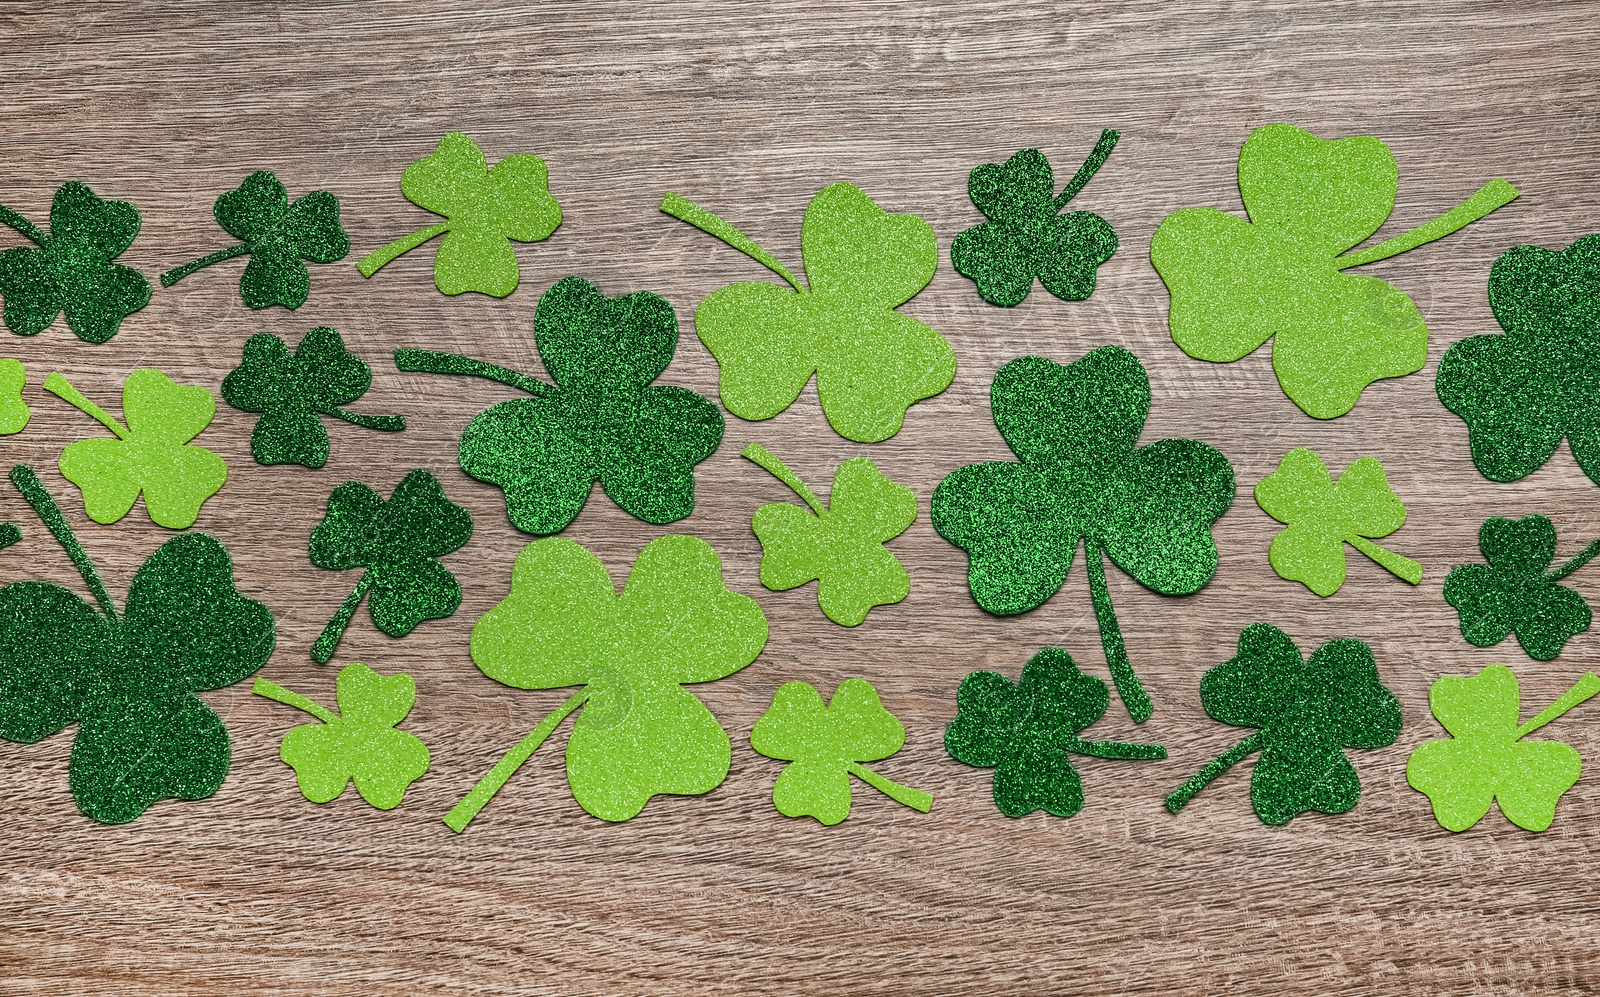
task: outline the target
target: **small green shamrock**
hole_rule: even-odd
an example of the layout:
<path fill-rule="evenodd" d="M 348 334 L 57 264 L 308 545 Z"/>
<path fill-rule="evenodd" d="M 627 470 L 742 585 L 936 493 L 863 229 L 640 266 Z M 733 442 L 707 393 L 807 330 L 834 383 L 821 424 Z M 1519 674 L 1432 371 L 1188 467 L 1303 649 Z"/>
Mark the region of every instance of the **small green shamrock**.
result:
<path fill-rule="evenodd" d="M 548 238 L 563 220 L 560 205 L 549 193 L 547 168 L 542 158 L 525 154 L 506 157 L 491 169 L 480 147 L 466 134 L 451 131 L 439 143 L 434 153 L 405 168 L 401 181 L 402 194 L 414 204 L 448 219 L 402 238 L 370 254 L 357 264 L 362 275 L 369 278 L 388 262 L 438 236 L 445 235 L 435 256 L 434 275 L 437 288 L 448 296 L 474 291 L 504 298 L 517 288 L 521 275 L 511 241 L 534 242 Z"/>
<path fill-rule="evenodd" d="M 902 564 L 884 544 L 905 531 L 916 518 L 916 498 L 910 489 L 891 481 L 867 458 L 850 458 L 837 468 L 828 507 L 778 459 L 759 444 L 751 443 L 742 453 L 785 483 L 810 507 L 810 512 L 783 501 L 762 506 L 753 516 L 752 527 L 763 548 L 761 579 L 764 586 L 779 592 L 818 580 L 818 602 L 826 617 L 844 626 L 858 626 L 873 607 L 902 601 L 909 594 L 909 578 Z"/>
<path fill-rule="evenodd" d="M 34 242 L 38 248 L 15 247 L 0 251 L 0 299 L 4 299 L 4 321 L 17 335 L 34 335 L 51 326 L 63 311 L 69 328 L 82 341 L 98 344 L 115 337 L 125 317 L 147 306 L 151 295 L 150 282 L 133 268 L 111 262 L 130 246 L 141 228 L 140 215 L 130 202 L 101 200 L 87 185 L 74 181 L 60 187 L 53 198 L 48 234 L 12 210 L 0 205 L 0 220 Z"/>
<path fill-rule="evenodd" d="M 1098 267 L 1110 259 L 1119 245 L 1115 232 L 1103 218 L 1089 211 L 1074 211 L 1062 216 L 1061 211 L 1098 171 L 1116 145 L 1120 133 L 1107 128 L 1075 176 L 1057 196 L 1054 191 L 1054 176 L 1047 157 L 1037 149 L 1023 149 L 1002 165 L 987 163 L 970 171 L 968 187 L 972 203 L 991 220 L 957 234 L 951 248 L 951 262 L 956 271 L 974 281 L 981 296 L 992 304 L 1009 307 L 1021 303 L 1028 295 L 1036 277 L 1051 294 L 1065 301 L 1082 301 L 1093 295 Z"/>
<path fill-rule="evenodd" d="M 1313 418 L 1330 419 L 1347 413 L 1372 381 L 1414 373 L 1426 363 L 1428 331 L 1420 311 L 1405 293 L 1378 278 L 1343 273 L 1347 269 L 1383 260 L 1449 234 L 1509 203 L 1519 192 L 1504 180 L 1491 181 L 1456 209 L 1413 230 L 1363 250 L 1345 253 L 1375 233 L 1394 208 L 1399 177 L 1395 159 L 1381 140 L 1366 135 L 1328 142 L 1287 123 L 1256 128 L 1240 151 L 1237 180 L 1249 221 L 1208 207 L 1183 209 L 1167 216 L 1152 239 L 1150 259 L 1171 293 L 1170 325 L 1173 341 L 1192 358 L 1223 363 L 1239 360 L 1273 338 L 1273 365 L 1283 391 Z"/>
<path fill-rule="evenodd" d="M 1394 743 L 1401 729 L 1401 713 L 1395 696 L 1380 683 L 1371 649 L 1359 640 L 1337 639 L 1320 646 L 1307 661 L 1287 634 L 1265 623 L 1253 623 L 1240 634 L 1237 656 L 1206 671 L 1200 686 L 1201 703 L 1207 714 L 1222 723 L 1259 729 L 1203 767 L 1195 776 L 1166 798 L 1166 808 L 1174 814 L 1211 781 L 1254 752 L 1261 752 L 1251 780 L 1251 800 L 1258 819 L 1269 825 L 1283 825 L 1304 812 L 1345 813 L 1357 805 L 1360 779 L 1343 750 L 1381 748 Z"/>
<path fill-rule="evenodd" d="M 343 259 L 349 252 L 348 237 L 340 225 L 338 198 L 324 190 L 313 191 L 290 203 L 284 186 L 270 170 L 251 173 L 238 188 L 220 195 L 214 205 L 215 220 L 242 243 L 213 253 L 161 274 L 162 287 L 167 287 L 200 269 L 244 254 L 252 256 L 239 281 L 244 304 L 255 310 L 280 305 L 294 310 L 304 303 L 309 292 L 310 274 L 303 261 L 328 264 Z"/>
<path fill-rule="evenodd" d="M 30 419 L 32 413 L 22 397 L 26 378 L 24 364 L 12 358 L 0 358 L 0 435 L 9 435 L 23 431 Z"/>
<path fill-rule="evenodd" d="M 642 291 L 611 299 L 589 282 L 573 275 L 555 284 L 540 299 L 535 318 L 535 342 L 553 385 L 498 366 L 447 353 L 408 349 L 396 350 L 395 361 L 400 370 L 483 377 L 524 391 L 533 396 L 502 402 L 475 417 L 464 432 L 458 455 L 463 472 L 503 489 L 509 518 L 518 529 L 533 534 L 557 533 L 579 515 L 597 479 L 611 499 L 627 513 L 648 523 L 665 524 L 687 517 L 694 509 L 694 467 L 717 449 L 724 429 L 722 414 L 712 402 L 685 388 L 652 384 L 673 359 L 679 334 L 672 306 L 658 295 Z"/>
<path fill-rule="evenodd" d="M 238 410 L 262 414 L 251 434 L 251 451 L 259 465 L 292 464 L 315 468 L 326 466 L 331 442 L 319 416 L 328 415 L 365 428 L 391 432 L 405 429 L 404 416 L 374 416 L 348 412 L 339 407 L 357 401 L 371 386 L 371 370 L 365 362 L 347 351 L 339 332 L 329 327 L 316 327 L 303 338 L 292 355 L 282 339 L 266 332 L 252 336 L 244 345 L 242 363 L 225 377 L 220 390 L 225 401 Z"/>
<path fill-rule="evenodd" d="M 352 780 L 362 798 L 380 811 L 398 807 L 408 786 L 427 771 L 431 753 L 417 736 L 394 728 L 413 708 L 416 685 L 410 675 L 383 676 L 362 663 L 351 663 L 341 670 L 335 683 L 340 714 L 334 714 L 313 701 L 260 677 L 254 682 L 253 692 L 309 713 L 322 722 L 296 726 L 284 736 L 279 757 L 295 770 L 301 794 L 314 803 L 327 803 L 339 797 Z"/>
<path fill-rule="evenodd" d="M 123 404 L 126 427 L 76 390 L 59 372 L 50 373 L 43 386 L 98 421 L 118 438 L 80 440 L 66 447 L 59 460 L 60 473 L 82 491 L 87 515 L 98 523 L 113 524 L 125 517 L 142 492 L 152 522 L 171 529 L 186 529 L 196 521 L 201 505 L 219 490 L 227 480 L 227 467 L 220 455 L 190 442 L 210 424 L 215 411 L 215 398 L 203 385 L 179 385 L 158 370 L 146 368 L 133 371 L 124 383 Z"/>
<path fill-rule="evenodd" d="M 939 256 L 932 227 L 915 215 L 886 213 L 855 185 L 842 182 L 827 186 L 810 201 L 803 220 L 801 244 L 809 290 L 767 251 L 717 216 L 672 193 L 665 196 L 660 209 L 712 235 L 763 264 L 787 282 L 792 289 L 762 281 L 734 283 L 715 292 L 700 303 L 695 312 L 696 333 L 721 365 L 720 395 L 727 410 L 744 419 L 764 421 L 791 406 L 815 372 L 820 405 L 833 430 L 855 442 L 877 442 L 896 435 L 911 404 L 943 392 L 953 379 L 957 363 L 951 347 L 934 329 L 895 310 L 931 282 Z"/>
<path fill-rule="evenodd" d="M 1325 465 L 1314 451 L 1296 447 L 1283 457 L 1275 472 L 1258 482 L 1254 493 L 1258 505 L 1274 519 L 1289 526 L 1271 540 L 1269 562 L 1282 578 L 1303 583 L 1319 596 L 1328 597 L 1340 589 L 1346 577 L 1345 542 L 1404 580 L 1416 586 L 1423 576 L 1420 564 L 1374 544 L 1369 538 L 1382 538 L 1398 530 L 1405 522 L 1405 507 L 1390 488 L 1380 462 L 1365 456 L 1352 463 L 1335 483 Z"/>
<path fill-rule="evenodd" d="M 450 617 L 459 606 L 462 594 L 458 580 L 436 559 L 465 546 L 472 534 L 472 520 L 469 511 L 448 501 L 437 478 L 421 469 L 408 472 L 386 501 L 367 485 L 352 480 L 337 487 L 329 496 L 325 517 L 311 533 L 309 552 L 311 563 L 326 570 L 343 571 L 365 568 L 360 580 L 314 644 L 311 657 L 323 664 L 331 658 L 360 601 L 370 592 L 369 613 L 376 627 L 395 639 L 406 636 L 422 621 Z"/>
<path fill-rule="evenodd" d="M 1483 522 L 1479 534 L 1479 549 L 1488 563 L 1456 566 L 1447 576 L 1443 591 L 1446 601 L 1458 611 L 1462 636 L 1477 647 L 1494 646 L 1514 632 L 1524 652 L 1537 661 L 1557 658 L 1568 639 L 1590 628 L 1591 609 L 1579 593 L 1558 583 L 1600 553 L 1600 539 L 1551 572 L 1558 537 L 1550 519 L 1538 514 L 1515 520 L 1496 517 Z"/>

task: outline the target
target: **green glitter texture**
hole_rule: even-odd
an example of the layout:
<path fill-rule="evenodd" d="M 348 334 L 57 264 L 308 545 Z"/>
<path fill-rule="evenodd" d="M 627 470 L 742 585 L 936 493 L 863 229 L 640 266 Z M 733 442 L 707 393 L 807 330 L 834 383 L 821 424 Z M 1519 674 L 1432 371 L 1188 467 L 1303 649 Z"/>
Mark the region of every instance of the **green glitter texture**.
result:
<path fill-rule="evenodd" d="M 22 431 L 30 421 L 31 411 L 22 397 L 26 379 L 25 366 L 14 358 L 0 358 L 0 435 L 10 435 Z"/>
<path fill-rule="evenodd" d="M 1539 661 L 1557 658 L 1569 638 L 1590 628 L 1591 608 L 1578 592 L 1557 583 L 1600 554 L 1600 539 L 1552 571 L 1558 534 L 1550 520 L 1540 514 L 1513 520 L 1496 517 L 1483 522 L 1479 532 L 1479 548 L 1488 564 L 1459 565 L 1448 574 L 1443 591 L 1446 601 L 1458 611 L 1462 636 L 1477 647 L 1495 646 L 1514 632 L 1525 653 Z"/>

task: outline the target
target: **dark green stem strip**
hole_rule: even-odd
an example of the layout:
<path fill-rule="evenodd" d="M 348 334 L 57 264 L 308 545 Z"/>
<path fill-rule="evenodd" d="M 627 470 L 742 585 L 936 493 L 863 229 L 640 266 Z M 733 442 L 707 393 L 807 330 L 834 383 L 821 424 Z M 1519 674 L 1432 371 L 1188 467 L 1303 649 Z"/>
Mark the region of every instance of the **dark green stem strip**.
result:
<path fill-rule="evenodd" d="M 1120 134 L 1117 130 L 1105 129 L 1088 157 L 1054 202 L 1055 209 L 1059 211 L 1067 205 L 1095 175 L 1105 162 L 1118 142 Z"/>
<path fill-rule="evenodd" d="M 388 432 L 403 431 L 406 427 L 406 417 L 399 415 L 372 415 L 349 412 L 339 408 L 328 409 L 329 414 L 350 424 L 369 429 Z"/>
<path fill-rule="evenodd" d="M 9 208 L 0 204 L 0 222 L 14 229 L 34 243 L 41 246 L 48 240 L 48 236 L 40 229 L 27 219 Z"/>
<path fill-rule="evenodd" d="M 250 252 L 253 247 L 246 243 L 215 252 L 163 273 L 159 279 L 163 287 L 169 287 L 185 277 L 203 268 Z"/>
<path fill-rule="evenodd" d="M 326 663 L 333 655 L 361 600 L 365 595 L 371 583 L 371 569 L 365 572 L 355 588 L 345 600 L 336 614 L 327 625 L 313 646 L 311 653 L 312 659 L 321 664 Z"/>
<path fill-rule="evenodd" d="M 20 529 L 16 524 L 7 523 L 0 526 L 0 549 L 4 549 L 18 543 L 22 536 Z"/>
<path fill-rule="evenodd" d="M 1237 744 L 1210 762 L 1184 784 L 1166 798 L 1165 805 L 1169 812 L 1176 813 L 1184 807 L 1190 799 L 1212 781 L 1234 765 L 1259 749 L 1265 733 L 1258 731 Z"/>
<path fill-rule="evenodd" d="M 1085 562 L 1090 584 L 1092 601 L 1107 663 L 1119 696 L 1135 723 L 1144 723 L 1153 713 L 1153 706 L 1131 666 L 1109 594 L 1104 570 L 1102 549 L 1094 539 L 1086 539 L 1084 543 Z"/>
<path fill-rule="evenodd" d="M 462 356 L 433 350 L 400 349 L 395 351 L 395 365 L 401 371 L 479 377 L 522 390 L 534 396 L 541 396 L 549 390 L 549 385 L 536 379 L 507 368 Z"/>
<path fill-rule="evenodd" d="M 53 499 L 32 470 L 24 465 L 17 465 L 10 471 L 10 479 L 71 559 L 108 619 L 114 622 L 118 619 L 115 607 L 90 558 L 73 533 Z"/>
<path fill-rule="evenodd" d="M 1114 742 L 1106 741 L 1090 741 L 1074 738 L 1063 744 L 1063 749 L 1069 752 L 1094 757 L 1118 760 L 1161 760 L 1168 756 L 1163 745 Z"/>
<path fill-rule="evenodd" d="M 443 819 L 454 832 L 461 833 L 477 814 L 564 719 L 588 698 L 589 692 L 587 686 L 573 695 L 539 724 L 492 767 L 473 788 Z"/>
<path fill-rule="evenodd" d="M 1549 580 L 1558 581 L 1566 577 L 1579 569 L 1600 553 L 1600 540 L 1596 540 L 1577 555 L 1563 564 L 1553 572 L 1546 575 Z"/>

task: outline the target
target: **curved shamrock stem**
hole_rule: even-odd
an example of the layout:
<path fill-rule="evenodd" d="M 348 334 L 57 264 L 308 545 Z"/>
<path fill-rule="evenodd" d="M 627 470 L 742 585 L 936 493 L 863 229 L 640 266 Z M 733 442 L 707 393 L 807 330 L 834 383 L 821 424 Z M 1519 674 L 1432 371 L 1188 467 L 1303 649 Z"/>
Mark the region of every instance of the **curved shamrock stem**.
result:
<path fill-rule="evenodd" d="M 1135 723 L 1144 723 L 1153 713 L 1153 706 L 1131 666 L 1108 591 L 1104 569 L 1102 547 L 1092 538 L 1086 538 L 1084 543 L 1086 568 L 1088 573 L 1092 600 L 1106 660 L 1119 696 Z"/>
<path fill-rule="evenodd" d="M 326 724 L 336 723 L 340 718 L 314 701 L 263 678 L 256 678 L 252 688 L 254 693 L 286 705 L 297 708 L 314 716 Z"/>
<path fill-rule="evenodd" d="M 661 202 L 660 210 L 702 230 L 751 257 L 784 279 L 798 292 L 806 291 L 795 276 L 774 257 L 742 232 L 713 213 L 676 194 L 667 193 Z"/>
<path fill-rule="evenodd" d="M 327 413 L 348 423 L 368 429 L 389 432 L 403 431 L 406 427 L 406 417 L 401 415 L 372 415 L 348 412 L 340 408 L 327 409 Z"/>
<path fill-rule="evenodd" d="M 854 761 L 847 763 L 847 771 L 856 776 L 897 802 L 923 813 L 929 812 L 933 801 L 932 794 L 914 788 L 908 787 L 890 780 Z"/>
<path fill-rule="evenodd" d="M 1337 257 L 1338 268 L 1342 270 L 1383 260 L 1448 235 L 1485 216 L 1515 199 L 1521 193 L 1504 179 L 1495 179 L 1481 188 L 1465 202 L 1441 216 L 1405 233 L 1363 250 L 1349 252 Z"/>
<path fill-rule="evenodd" d="M 130 434 L 128 430 L 102 409 L 79 392 L 58 372 L 52 372 L 45 378 L 44 387 L 98 421 L 120 439 L 126 440 Z"/>
<path fill-rule="evenodd" d="M 371 569 L 364 572 L 356 587 L 344 601 L 339 610 L 325 628 L 313 646 L 311 656 L 318 664 L 325 664 L 333 655 L 355 611 L 371 584 Z"/>
<path fill-rule="evenodd" d="M 20 529 L 16 524 L 8 523 L 0 525 L 0 549 L 4 549 L 18 543 L 21 539 L 22 535 Z"/>
<path fill-rule="evenodd" d="M 1514 740 L 1518 740 L 1561 716 L 1574 707 L 1600 693 L 1600 677 L 1591 672 L 1586 674 L 1570 689 L 1544 710 L 1516 730 Z"/>
<path fill-rule="evenodd" d="M 109 621 L 116 622 L 118 618 L 114 605 L 90 558 L 73 533 L 53 499 L 32 470 L 25 465 L 17 465 L 10 471 L 10 479 L 71 559 Z"/>
<path fill-rule="evenodd" d="M 1548 580 L 1559 581 L 1579 569 L 1600 553 L 1600 540 L 1597 540 L 1571 559 L 1552 572 L 1545 575 Z"/>
<path fill-rule="evenodd" d="M 496 763 L 446 816 L 443 821 L 457 833 L 462 832 L 477 814 L 566 717 L 581 705 L 590 695 L 586 686 L 577 692 L 543 720 Z"/>
<path fill-rule="evenodd" d="M 550 386 L 536 379 L 507 368 L 455 354 L 431 350 L 411 349 L 397 349 L 394 356 L 396 367 L 402 371 L 479 377 L 522 390 L 534 396 L 540 396 L 550 390 Z"/>
<path fill-rule="evenodd" d="M 7 207 L 0 205 L 0 222 L 12 228 L 36 244 L 42 246 L 49 240 L 47 234 L 24 217 Z"/>
<path fill-rule="evenodd" d="M 251 252 L 253 245 L 246 243 L 214 252 L 168 271 L 159 276 L 162 287 L 169 287 L 185 277 L 205 267 Z"/>
<path fill-rule="evenodd" d="M 1090 154 L 1070 181 L 1054 201 L 1054 208 L 1058 212 L 1068 204 L 1077 193 L 1090 181 L 1105 162 L 1118 142 L 1120 134 L 1117 130 L 1105 129 Z"/>
<path fill-rule="evenodd" d="M 774 455 L 759 444 L 751 443 L 741 452 L 742 456 L 755 462 L 793 490 L 811 509 L 820 519 L 826 519 L 829 513 L 827 509 L 805 483 Z"/>
<path fill-rule="evenodd" d="M 1063 750 L 1073 753 L 1101 758 L 1119 760 L 1161 760 L 1167 757 L 1166 749 L 1162 745 L 1129 743 L 1102 741 L 1088 741 L 1072 737 L 1062 745 Z"/>
<path fill-rule="evenodd" d="M 357 268 L 363 277 L 369 278 L 386 264 L 399 256 L 448 231 L 451 223 L 447 220 L 405 236 L 370 254 L 357 263 Z"/>
<path fill-rule="evenodd" d="M 1166 798 L 1165 807 L 1170 813 L 1176 813 L 1184 807 L 1189 800 L 1212 781 L 1243 759 L 1259 749 L 1265 737 L 1265 731 L 1257 731 L 1208 763 L 1184 784 Z"/>
<path fill-rule="evenodd" d="M 1422 566 L 1417 562 L 1388 550 L 1363 537 L 1353 535 L 1345 538 L 1352 546 L 1387 570 L 1404 580 L 1414 585 L 1419 584 L 1422 577 Z"/>

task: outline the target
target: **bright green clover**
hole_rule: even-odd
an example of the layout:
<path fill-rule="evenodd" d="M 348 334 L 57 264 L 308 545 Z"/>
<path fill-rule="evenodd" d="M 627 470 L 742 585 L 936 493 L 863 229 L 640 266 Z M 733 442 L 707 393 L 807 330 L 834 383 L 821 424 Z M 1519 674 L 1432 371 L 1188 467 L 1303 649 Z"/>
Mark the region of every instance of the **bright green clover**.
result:
<path fill-rule="evenodd" d="M 449 296 L 474 291 L 504 298 L 517 288 L 521 275 L 511 241 L 534 242 L 548 238 L 563 220 L 560 206 L 549 193 L 547 167 L 541 158 L 523 153 L 506 157 L 491 169 L 480 147 L 464 133 L 450 132 L 439 143 L 434 153 L 406 167 L 401 180 L 402 193 L 413 203 L 448 220 L 410 234 L 370 254 L 357 264 L 362 275 L 369 278 L 388 262 L 438 236 L 445 235 L 435 256 L 434 276 L 437 289 Z"/>
<path fill-rule="evenodd" d="M 939 257 L 933 230 L 923 219 L 909 214 L 888 214 L 853 184 L 839 182 L 826 187 L 811 200 L 804 217 L 801 242 L 809 290 L 771 254 L 717 216 L 672 193 L 665 196 L 660 209 L 707 232 L 765 265 L 789 284 L 789 288 L 766 282 L 741 282 L 719 289 L 699 304 L 695 316 L 696 332 L 721 366 L 721 399 L 731 413 L 749 420 L 770 419 L 791 406 L 815 372 L 820 405 L 834 431 L 856 442 L 879 442 L 899 432 L 909 405 L 945 391 L 957 367 L 952 347 L 932 328 L 895 310 L 931 282 Z"/>
<path fill-rule="evenodd" d="M 22 431 L 30 420 L 31 412 L 23 398 L 26 375 L 24 365 L 18 360 L 11 358 L 0 358 L 0 435 L 10 435 Z"/>
<path fill-rule="evenodd" d="M 1442 591 L 1447 602 L 1458 610 L 1462 637 L 1478 647 L 1494 646 L 1514 632 L 1525 653 L 1539 661 L 1557 658 L 1569 638 L 1588 629 L 1592 619 L 1591 609 L 1580 593 L 1557 583 L 1600 554 L 1600 539 L 1552 571 L 1557 535 L 1552 522 L 1540 514 L 1515 520 L 1496 517 L 1485 521 L 1479 531 L 1479 547 L 1488 565 L 1458 565 L 1448 574 Z"/>
<path fill-rule="evenodd" d="M 708 708 L 682 685 L 717 680 L 746 667 L 760 652 L 767 638 L 767 622 L 755 601 L 726 589 L 718 556 L 703 540 L 668 534 L 643 548 L 620 595 L 599 559 L 568 538 L 547 538 L 528 544 L 516 558 L 509 596 L 477 622 L 470 641 L 473 660 L 488 677 L 515 688 L 544 690 L 583 685 L 506 754 L 444 819 L 459 833 L 567 716 L 582 707 L 567 743 L 566 766 L 570 789 L 582 809 L 609 822 L 631 820 L 655 794 L 699 795 L 715 789 L 727 776 L 731 755 L 730 739 Z"/>
<path fill-rule="evenodd" d="M 1343 273 L 1347 269 L 1383 260 L 1454 232 L 1514 199 L 1519 192 L 1504 180 L 1492 181 L 1455 209 L 1419 227 L 1364 250 L 1345 253 L 1374 234 L 1394 208 L 1398 182 L 1397 162 L 1381 140 L 1366 135 L 1328 142 L 1287 123 L 1256 128 L 1239 152 L 1238 185 L 1250 221 L 1207 207 L 1183 209 L 1167 216 L 1151 241 L 1151 260 L 1171 293 L 1170 326 L 1174 342 L 1193 358 L 1216 362 L 1236 362 L 1273 338 L 1273 365 L 1284 392 L 1307 414 L 1323 420 L 1343 415 L 1355 405 L 1363 389 L 1375 380 L 1406 375 L 1421 369 L 1427 358 L 1428 329 L 1418 308 L 1404 292 L 1377 278 Z"/>

